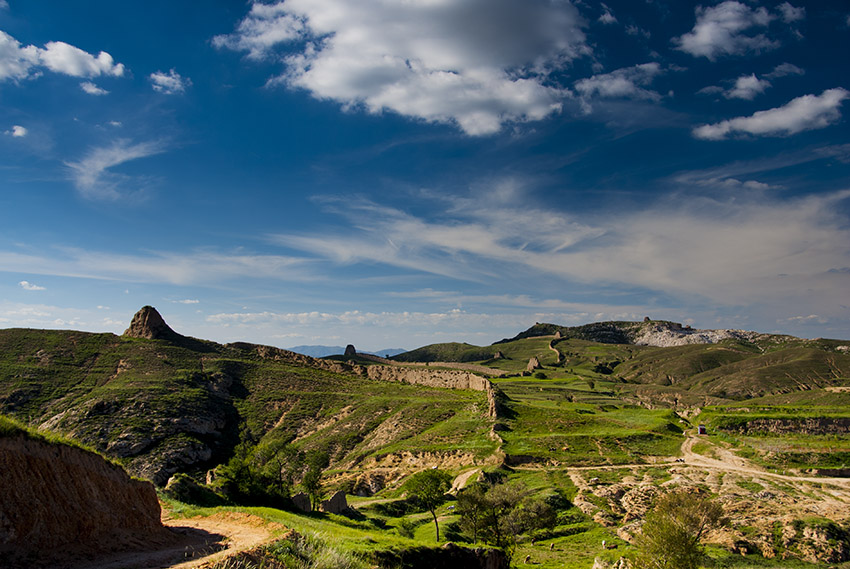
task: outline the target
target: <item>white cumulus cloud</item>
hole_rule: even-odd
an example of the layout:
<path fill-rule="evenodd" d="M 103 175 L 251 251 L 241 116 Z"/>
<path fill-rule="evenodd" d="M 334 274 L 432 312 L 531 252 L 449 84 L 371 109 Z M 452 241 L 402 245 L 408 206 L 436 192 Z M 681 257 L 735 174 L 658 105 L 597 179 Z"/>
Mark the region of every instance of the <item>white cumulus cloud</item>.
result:
<path fill-rule="evenodd" d="M 109 91 L 99 87 L 91 82 L 84 82 L 80 85 L 83 91 L 91 95 L 99 96 L 108 94 Z"/>
<path fill-rule="evenodd" d="M 121 76 L 125 73 L 123 64 L 115 62 L 111 55 L 102 51 L 96 56 L 64 42 L 48 42 L 43 49 L 32 45 L 22 46 L 20 42 L 5 32 L 0 31 L 0 81 L 9 79 L 16 81 L 40 74 L 42 68 L 58 73 L 83 78 L 92 78 L 100 76 Z"/>
<path fill-rule="evenodd" d="M 659 93 L 643 88 L 650 84 L 656 76 L 662 73 L 662 69 L 658 63 L 652 62 L 616 70 L 606 74 L 602 74 L 578 81 L 575 85 L 575 90 L 585 98 L 595 97 L 612 98 L 627 98 L 651 100 L 656 101 L 662 99 Z"/>
<path fill-rule="evenodd" d="M 27 46 L 23 47 L 16 39 L 4 32 L 0 30 L 0 81 L 10 79 L 15 81 L 27 78 L 30 74 L 33 67 L 37 66 L 39 62 L 39 51 L 37 47 L 33 46 Z"/>
<path fill-rule="evenodd" d="M 608 25 L 617 23 L 617 18 L 613 15 L 608 6 L 603 3 L 602 7 L 604 11 L 602 15 L 598 19 L 598 21 L 604 24 Z"/>
<path fill-rule="evenodd" d="M 96 57 L 72 45 L 62 42 L 48 42 L 43 49 L 39 49 L 39 58 L 42 64 L 52 71 L 76 77 L 83 77 L 90 78 L 102 75 L 121 77 L 124 72 L 123 64 L 115 63 L 113 57 L 108 53 L 101 51 Z"/>
<path fill-rule="evenodd" d="M 691 31 L 674 40 L 679 49 L 696 57 L 703 56 L 711 60 L 723 55 L 740 55 L 750 52 L 757 52 L 778 47 L 778 42 L 771 40 L 763 34 L 747 35 L 747 32 L 754 28 L 766 28 L 774 17 L 763 7 L 753 8 L 735 0 L 728 0 L 715 6 L 706 8 L 701 6 L 696 8 L 696 23 Z"/>
<path fill-rule="evenodd" d="M 582 28 L 585 24 L 574 5 L 564 0 L 468 0 L 464 2 L 426 1 L 387 2 L 383 0 L 289 0 L 266 5 L 256 2 L 232 35 L 214 37 L 215 45 L 246 52 L 250 58 L 269 57 L 278 46 L 298 40 L 304 47 L 297 53 L 284 58 L 285 71 L 269 83 L 304 89 L 318 98 L 336 101 L 344 106 L 378 114 L 387 110 L 429 122 L 457 124 L 466 134 L 481 135 L 498 132 L 505 122 L 541 119 L 560 109 L 560 103 L 569 93 L 551 84 L 552 73 L 589 51 Z"/>
<path fill-rule="evenodd" d="M 693 130 L 693 135 L 697 138 L 709 140 L 720 140 L 737 133 L 764 136 L 783 136 L 792 135 L 803 131 L 824 128 L 838 121 L 841 117 L 840 108 L 842 102 L 850 96 L 850 92 L 842 88 L 835 88 L 824 91 L 821 95 L 806 95 L 794 99 L 782 107 L 757 112 L 748 117 L 739 117 L 713 124 L 702 125 Z"/>
<path fill-rule="evenodd" d="M 11 135 L 12 137 L 21 138 L 27 136 L 28 132 L 28 129 L 22 126 L 18 125 L 13 125 L 11 129 L 5 133 L 8 135 Z"/>
<path fill-rule="evenodd" d="M 799 7 L 795 7 L 786 1 L 779 5 L 778 8 L 782 16 L 784 22 L 788 23 L 804 19 L 805 17 L 805 8 Z"/>
<path fill-rule="evenodd" d="M 192 83 L 190 79 L 182 77 L 174 68 L 167 73 L 160 71 L 153 73 L 149 76 L 153 89 L 158 92 L 169 95 L 174 94 L 182 94 Z"/>
<path fill-rule="evenodd" d="M 41 291 L 46 290 L 46 288 L 27 281 L 20 281 L 19 286 L 25 290 L 30 291 Z"/>
<path fill-rule="evenodd" d="M 727 98 L 734 98 L 747 100 L 751 100 L 762 93 L 772 85 L 769 81 L 758 78 L 755 74 L 740 76 L 736 81 L 734 86 L 723 94 Z"/>

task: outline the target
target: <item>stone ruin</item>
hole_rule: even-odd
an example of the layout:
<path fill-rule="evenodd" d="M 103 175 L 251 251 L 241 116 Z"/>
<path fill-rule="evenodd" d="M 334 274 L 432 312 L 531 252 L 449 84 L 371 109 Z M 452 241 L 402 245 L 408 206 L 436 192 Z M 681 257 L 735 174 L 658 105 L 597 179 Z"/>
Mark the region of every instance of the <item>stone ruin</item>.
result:
<path fill-rule="evenodd" d="M 338 491 L 329 499 L 321 502 L 320 511 L 327 513 L 340 514 L 349 508 L 347 503 L 345 491 Z"/>
<path fill-rule="evenodd" d="M 295 507 L 303 512 L 308 513 L 312 511 L 311 501 L 308 495 L 302 492 L 291 497 L 291 501 Z"/>

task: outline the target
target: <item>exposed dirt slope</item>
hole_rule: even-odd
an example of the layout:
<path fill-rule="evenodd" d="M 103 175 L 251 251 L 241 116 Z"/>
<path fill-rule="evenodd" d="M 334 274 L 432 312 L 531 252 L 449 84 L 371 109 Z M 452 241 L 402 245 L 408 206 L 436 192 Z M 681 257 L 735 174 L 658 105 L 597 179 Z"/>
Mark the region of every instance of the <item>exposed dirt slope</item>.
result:
<path fill-rule="evenodd" d="M 38 440 L 25 434 L 0 438 L 0 558 L 5 558 L 12 567 L 58 566 L 57 561 L 72 556 L 88 556 L 110 551 L 134 549 L 172 542 L 175 536 L 160 523 L 160 508 L 153 486 L 149 483 L 131 479 L 122 468 L 106 461 L 98 455 L 75 447 Z"/>

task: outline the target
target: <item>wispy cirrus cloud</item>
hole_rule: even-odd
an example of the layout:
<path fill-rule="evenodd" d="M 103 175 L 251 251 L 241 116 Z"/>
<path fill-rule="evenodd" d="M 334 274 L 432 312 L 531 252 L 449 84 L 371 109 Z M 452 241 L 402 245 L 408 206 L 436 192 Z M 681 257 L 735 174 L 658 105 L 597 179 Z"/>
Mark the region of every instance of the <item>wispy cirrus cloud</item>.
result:
<path fill-rule="evenodd" d="M 850 191 L 790 200 L 769 199 L 760 191 L 750 199 L 743 195 L 729 201 L 688 195 L 687 199 L 673 197 L 641 210 L 623 211 L 607 216 L 547 211 L 517 199 L 514 208 L 488 206 L 475 198 L 446 198 L 447 207 L 437 216 L 427 219 L 372 202 L 346 200 L 345 207 L 334 210 L 350 218 L 353 227 L 343 235 L 274 235 L 279 244 L 343 265 L 376 264 L 482 283 L 507 283 L 507 275 L 525 274 L 532 280 L 614 287 L 626 290 L 636 287 L 671 295 L 704 298 L 725 305 L 799 294 L 801 283 L 814 288 L 838 277 L 828 270 L 850 264 L 850 247 L 835 248 L 835 242 L 850 243 L 850 231 L 834 209 L 850 197 Z M 828 296 L 834 300 L 834 288 Z M 743 187 L 748 182 L 736 180 Z"/>
<path fill-rule="evenodd" d="M 568 1 L 530 0 L 474 0 L 462 3 L 430 2 L 388 3 L 378 0 L 354 3 L 343 0 L 289 0 L 270 4 L 255 2 L 233 34 L 215 37 L 212 42 L 219 47 L 248 52 L 249 58 L 260 59 L 270 55 L 280 46 L 297 40 L 305 46 L 299 53 L 284 57 L 286 70 L 270 83 L 306 90 L 318 98 L 336 101 L 346 108 L 360 109 L 376 114 L 387 110 L 429 122 L 454 124 L 469 135 L 495 134 L 507 122 L 537 120 L 558 111 L 569 92 L 552 85 L 551 76 L 571 61 L 590 52 L 583 29 L 586 24 L 575 7 Z"/>
<path fill-rule="evenodd" d="M 132 182 L 129 177 L 110 170 L 127 162 L 151 156 L 165 152 L 167 147 L 163 141 L 151 141 L 139 143 L 132 143 L 127 140 L 119 140 L 108 146 L 92 148 L 80 161 L 64 163 L 70 170 L 71 176 L 75 186 L 80 194 L 87 199 L 94 199 L 115 200 L 133 193 L 138 190 L 126 188 Z"/>
<path fill-rule="evenodd" d="M 805 70 L 795 65 L 786 62 L 778 65 L 771 72 L 766 74 L 765 78 L 772 80 L 778 78 L 795 75 L 805 75 Z"/>
<path fill-rule="evenodd" d="M 372 337 L 370 350 L 403 343 L 410 347 L 441 340 L 465 340 L 488 344 L 504 336 L 510 335 L 537 322 L 555 322 L 565 325 L 579 325 L 589 321 L 612 320 L 637 320 L 646 315 L 645 307 L 574 303 L 564 307 L 563 311 L 543 305 L 527 306 L 532 309 L 513 313 L 508 305 L 501 305 L 498 309 L 485 312 L 456 308 L 428 311 L 366 311 L 354 310 L 331 312 L 314 311 L 306 312 L 235 312 L 210 314 L 205 321 L 220 331 L 236 330 L 240 339 L 248 334 L 291 339 L 297 338 L 329 340 L 328 329 L 334 330 L 334 338 L 346 341 L 364 337 L 364 329 Z"/>
<path fill-rule="evenodd" d="M 722 140 L 732 135 L 739 134 L 759 136 L 786 136 L 809 130 L 824 128 L 838 121 L 841 116 L 840 107 L 844 100 L 850 97 L 850 92 L 842 88 L 835 88 L 824 91 L 821 95 L 806 95 L 794 99 L 782 107 L 757 112 L 748 117 L 739 117 L 712 124 L 702 125 L 693 129 L 694 137 L 707 140 Z"/>
<path fill-rule="evenodd" d="M 34 304 L 16 303 L 0 300 L 0 324 L 34 328 L 78 328 L 92 326 L 92 321 L 88 318 L 94 315 L 83 309 L 70 308 L 41 304 Z M 99 324 L 103 323 L 103 318 L 92 319 Z"/>
<path fill-rule="evenodd" d="M 63 247 L 57 247 L 37 254 L 15 251 L 0 251 L 0 271 L 91 279 L 177 285 L 203 285 L 230 281 L 243 278 L 280 280 L 285 281 L 306 281 L 317 279 L 309 270 L 310 261 L 303 258 L 205 250 L 184 252 L 164 251 L 148 251 L 135 254 L 122 254 L 103 251 Z"/>

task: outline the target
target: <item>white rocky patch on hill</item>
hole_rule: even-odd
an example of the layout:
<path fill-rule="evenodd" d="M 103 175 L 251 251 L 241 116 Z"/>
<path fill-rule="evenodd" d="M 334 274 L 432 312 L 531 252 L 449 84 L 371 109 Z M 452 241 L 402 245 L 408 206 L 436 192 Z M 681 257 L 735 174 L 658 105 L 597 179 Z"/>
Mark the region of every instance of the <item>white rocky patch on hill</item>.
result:
<path fill-rule="evenodd" d="M 636 334 L 633 344 L 660 347 L 668 347 L 695 344 L 712 344 L 728 339 L 735 339 L 749 341 L 753 341 L 764 335 L 758 332 L 730 329 L 695 329 L 665 323 L 646 326 Z"/>

